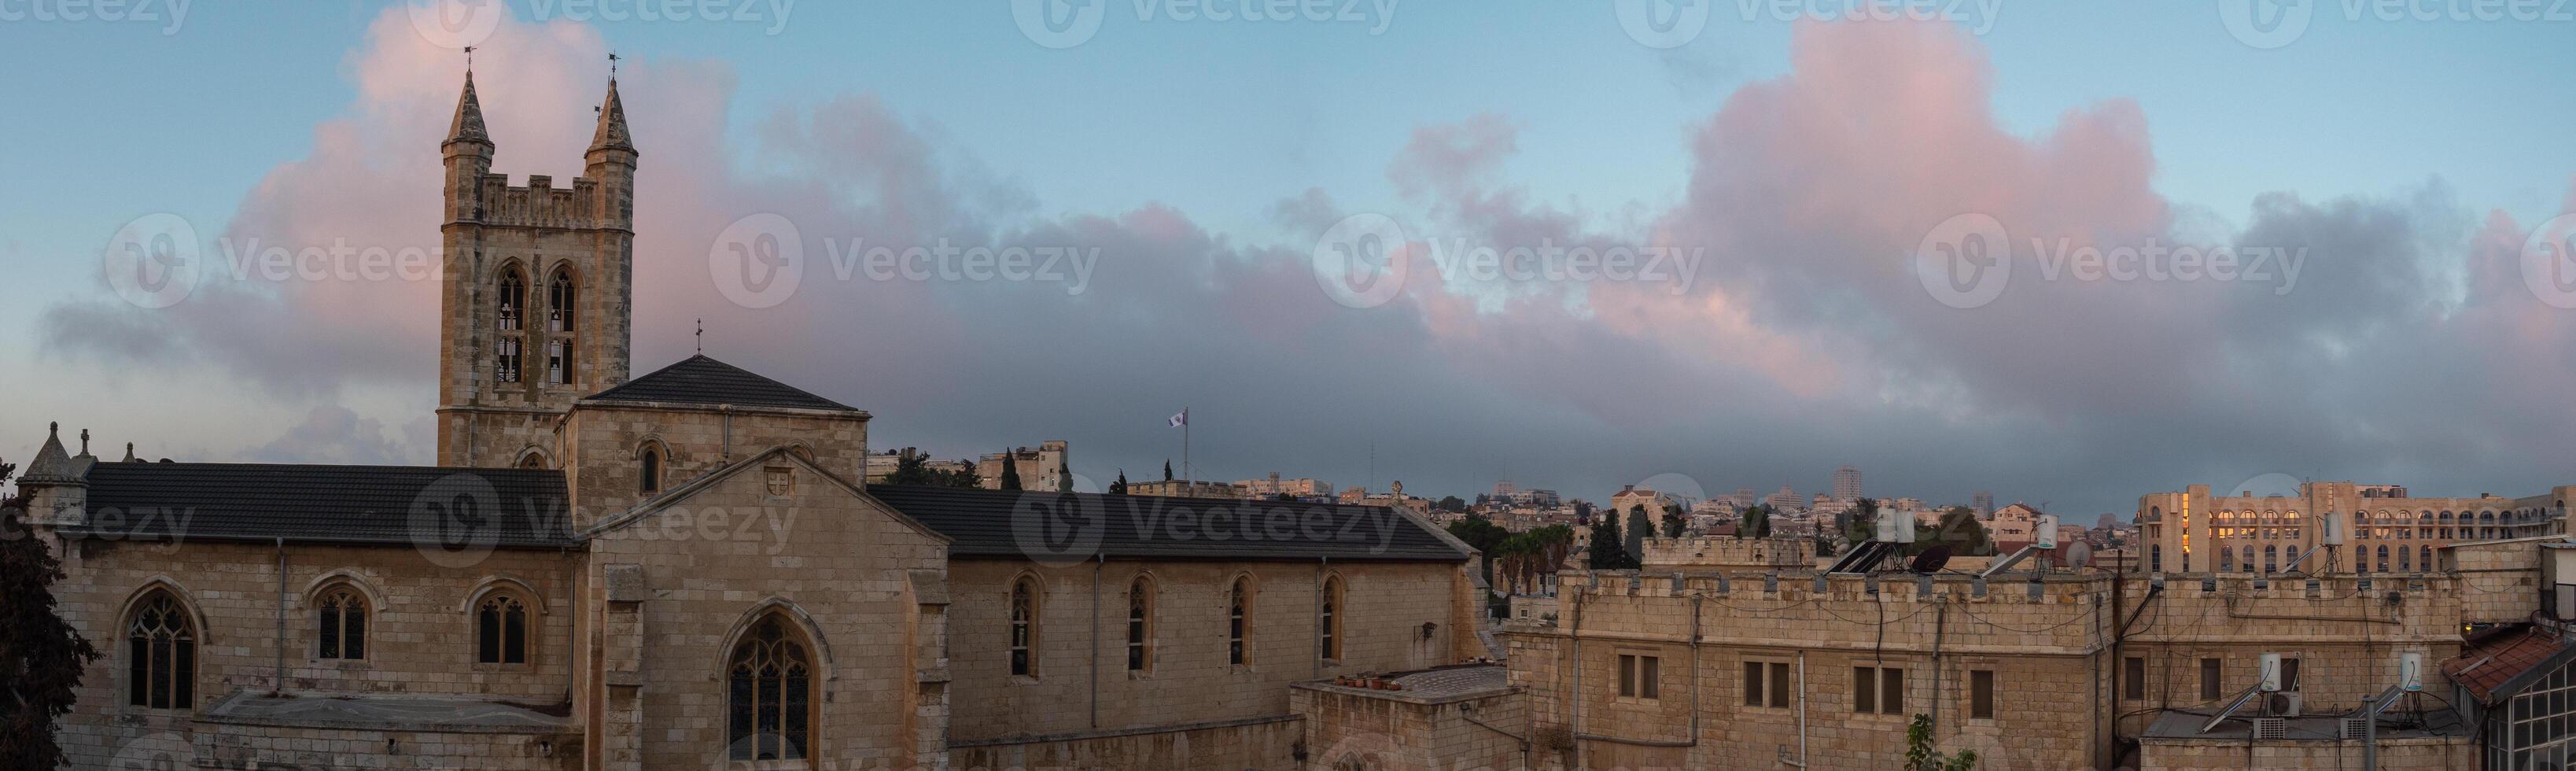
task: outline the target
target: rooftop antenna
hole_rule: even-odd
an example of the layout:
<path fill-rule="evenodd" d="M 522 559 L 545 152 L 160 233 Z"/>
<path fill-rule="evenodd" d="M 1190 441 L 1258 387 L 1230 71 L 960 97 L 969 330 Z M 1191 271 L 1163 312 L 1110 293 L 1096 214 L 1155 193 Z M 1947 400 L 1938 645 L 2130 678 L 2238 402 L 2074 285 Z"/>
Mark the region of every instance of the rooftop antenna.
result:
<path fill-rule="evenodd" d="M 462 49 L 465 56 L 466 66 L 466 73 L 470 76 L 472 71 L 473 59 L 473 54 L 476 49 L 474 46 L 467 46 Z"/>
<path fill-rule="evenodd" d="M 696 330 L 694 333 L 696 340 L 696 352 L 701 355 L 703 354 L 703 318 L 696 319 Z"/>

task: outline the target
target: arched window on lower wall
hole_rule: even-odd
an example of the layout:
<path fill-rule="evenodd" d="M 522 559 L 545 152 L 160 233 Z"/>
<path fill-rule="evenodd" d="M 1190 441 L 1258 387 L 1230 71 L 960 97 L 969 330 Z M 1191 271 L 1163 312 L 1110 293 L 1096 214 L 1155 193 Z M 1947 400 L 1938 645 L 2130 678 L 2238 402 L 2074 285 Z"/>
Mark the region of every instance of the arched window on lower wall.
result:
<path fill-rule="evenodd" d="M 496 591 L 486 596 L 476 608 L 477 662 L 487 664 L 525 664 L 528 659 L 528 609 L 524 601 L 513 595 Z"/>
<path fill-rule="evenodd" d="M 187 609 L 167 591 L 156 589 L 138 603 L 128 627 L 128 705 L 151 709 L 189 710 L 193 708 L 194 655 L 197 635 Z"/>
<path fill-rule="evenodd" d="M 811 744 L 810 727 L 816 702 L 809 649 L 779 616 L 774 613 L 757 622 L 733 651 L 729 671 L 728 708 L 728 755 L 733 761 L 798 760 L 807 758 Z"/>

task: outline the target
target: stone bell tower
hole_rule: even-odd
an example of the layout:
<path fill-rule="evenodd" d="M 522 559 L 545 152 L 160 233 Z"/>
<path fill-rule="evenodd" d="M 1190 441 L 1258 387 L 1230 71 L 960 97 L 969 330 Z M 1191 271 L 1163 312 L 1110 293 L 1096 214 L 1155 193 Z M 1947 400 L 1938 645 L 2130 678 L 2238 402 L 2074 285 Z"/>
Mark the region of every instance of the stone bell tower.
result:
<path fill-rule="evenodd" d="M 629 376 L 633 234 L 633 177 L 637 159 L 614 78 L 610 79 L 581 177 L 559 188 L 548 175 L 530 175 L 525 186 L 511 186 L 506 175 L 490 173 L 494 151 L 469 69 L 442 151 L 444 167 L 443 246 L 437 461 L 440 466 L 560 466 L 564 461 L 556 428 L 576 399 L 625 382 Z"/>

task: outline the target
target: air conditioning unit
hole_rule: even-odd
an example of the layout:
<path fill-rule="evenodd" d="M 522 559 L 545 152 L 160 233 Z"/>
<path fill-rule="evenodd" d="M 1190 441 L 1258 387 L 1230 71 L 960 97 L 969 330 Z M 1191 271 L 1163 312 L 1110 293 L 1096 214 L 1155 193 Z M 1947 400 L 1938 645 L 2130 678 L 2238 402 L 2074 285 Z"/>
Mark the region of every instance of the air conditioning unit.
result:
<path fill-rule="evenodd" d="M 2268 716 L 2282 718 L 2295 718 L 2301 716 L 2303 703 L 2302 694 L 2298 692 L 2286 691 L 2276 691 L 2265 696 L 2265 712 Z"/>
<path fill-rule="evenodd" d="M 2259 740 L 2281 740 L 2286 739 L 2286 721 L 2278 717 L 2257 717 L 2252 720 L 2254 739 Z"/>

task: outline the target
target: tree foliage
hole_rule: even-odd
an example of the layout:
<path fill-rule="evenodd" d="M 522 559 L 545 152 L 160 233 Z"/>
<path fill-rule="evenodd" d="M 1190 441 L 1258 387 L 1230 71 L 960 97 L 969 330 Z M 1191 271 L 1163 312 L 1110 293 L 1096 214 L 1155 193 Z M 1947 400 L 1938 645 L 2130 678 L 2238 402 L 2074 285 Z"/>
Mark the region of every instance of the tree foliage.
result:
<path fill-rule="evenodd" d="M 1963 750 L 1954 756 L 1942 754 L 1934 748 L 1932 722 L 1928 715 L 1919 713 L 1914 715 L 1907 731 L 1908 748 L 1905 768 L 1909 771 L 1973 771 L 1976 766 L 1977 754 L 1972 750 Z"/>
<path fill-rule="evenodd" d="M 930 467 L 926 457 L 918 454 L 907 453 L 899 458 L 896 470 L 886 475 L 883 480 L 886 484 L 976 488 L 981 487 L 981 480 L 971 463 L 959 462 L 960 469 L 955 471 Z"/>
<path fill-rule="evenodd" d="M 1770 516 L 1774 510 L 1767 504 L 1758 504 L 1745 510 L 1736 532 L 1738 538 L 1766 538 L 1771 534 Z"/>
<path fill-rule="evenodd" d="M 1592 525 L 1587 563 L 1592 570 L 1638 569 L 1642 565 L 1636 557 L 1625 549 L 1616 513 L 1603 515 Z M 1642 508 L 1635 515 L 1640 522 L 1643 518 Z"/>
<path fill-rule="evenodd" d="M 1653 525 L 1642 505 L 1632 505 L 1627 518 L 1622 546 L 1632 562 L 1636 562 L 1642 557 L 1644 541 L 1653 531 Z"/>
<path fill-rule="evenodd" d="M 1680 538 L 1687 529 L 1688 521 L 1684 516 L 1680 506 L 1668 503 L 1664 505 L 1660 523 L 1662 534 L 1664 538 Z"/>
<path fill-rule="evenodd" d="M 62 752 L 56 741 L 56 721 L 72 709 L 84 667 L 99 656 L 91 644 L 58 615 L 50 586 L 65 577 L 58 561 L 44 542 L 26 530 L 24 498 L 0 499 L 0 694 L 0 767 L 12 771 L 47 771 L 65 766 Z M 14 473 L 14 466 L 0 463 L 0 482 Z"/>
<path fill-rule="evenodd" d="M 1017 471 L 1014 451 L 1007 449 L 1002 455 L 1003 463 L 1001 468 L 1000 489 L 1008 491 L 1017 491 L 1023 489 L 1021 478 Z"/>
<path fill-rule="evenodd" d="M 1118 471 L 1116 479 L 1107 489 L 1107 494 L 1118 495 L 1128 495 L 1128 483 L 1123 473 L 1123 468 Z"/>
<path fill-rule="evenodd" d="M 1469 510 L 1464 500 L 1454 495 L 1449 495 L 1443 497 L 1436 502 L 1434 506 L 1437 510 L 1462 513 Z"/>

